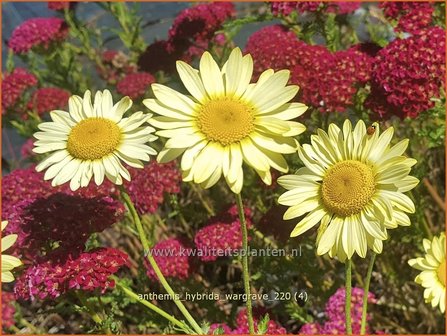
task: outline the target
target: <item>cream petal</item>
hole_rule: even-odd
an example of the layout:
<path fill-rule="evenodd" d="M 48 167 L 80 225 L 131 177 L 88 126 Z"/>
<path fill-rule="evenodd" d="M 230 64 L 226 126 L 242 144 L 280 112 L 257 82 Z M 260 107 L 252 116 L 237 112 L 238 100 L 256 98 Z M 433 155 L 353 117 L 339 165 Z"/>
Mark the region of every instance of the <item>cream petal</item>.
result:
<path fill-rule="evenodd" d="M 234 143 L 230 145 L 230 162 L 228 175 L 226 176 L 229 183 L 231 184 L 236 183 L 241 169 L 243 160 L 242 151 L 239 143 Z"/>
<path fill-rule="evenodd" d="M 343 227 L 343 220 L 338 217 L 333 217 L 329 224 L 323 233 L 319 241 L 317 249 L 317 254 L 322 255 L 329 252 L 333 248 L 337 241 L 339 236 L 340 236 L 340 232 Z"/>
<path fill-rule="evenodd" d="M 88 91 L 85 91 L 84 96 L 82 100 L 82 104 L 83 114 L 88 118 L 92 117 L 96 117 L 93 107 L 91 99 L 91 94 L 90 90 L 86 90 Z"/>
<path fill-rule="evenodd" d="M 166 86 L 159 84 L 152 84 L 152 89 L 155 96 L 159 101 L 162 104 L 168 108 L 172 108 L 174 111 L 178 110 L 187 115 L 192 115 L 197 109 L 199 105 L 195 102 L 189 97 L 178 92 Z M 143 103 L 148 107 L 147 101 L 146 99 Z"/>
<path fill-rule="evenodd" d="M 185 148 L 177 148 L 169 149 L 171 148 L 166 148 L 162 150 L 158 153 L 157 160 L 160 163 L 166 163 L 171 161 L 175 159 L 181 155 L 185 150 Z"/>
<path fill-rule="evenodd" d="M 93 172 L 95 184 L 99 186 L 100 185 L 103 183 L 105 175 L 105 169 L 102 163 L 103 162 L 95 162 L 93 165 Z"/>
<path fill-rule="evenodd" d="M 181 169 L 184 170 L 190 170 L 193 164 L 195 159 L 200 151 L 208 144 L 208 140 L 204 140 L 187 149 L 185 151 L 182 157 L 181 164 Z"/>
<path fill-rule="evenodd" d="M 291 237 L 295 237 L 300 235 L 307 231 L 316 225 L 322 218 L 325 215 L 326 211 L 320 206 L 314 210 L 304 217 L 295 227 L 290 235 Z"/>
<path fill-rule="evenodd" d="M 69 99 L 68 103 L 70 116 L 75 120 L 73 121 L 79 122 L 85 118 L 88 117 L 84 114 L 83 109 L 83 105 L 82 107 L 83 102 L 82 98 L 76 95 L 72 95 Z"/>
<path fill-rule="evenodd" d="M 317 198 L 311 198 L 306 200 L 306 201 L 296 205 L 292 206 L 284 213 L 283 218 L 284 220 L 288 220 L 294 218 L 299 217 L 303 215 L 308 212 L 312 211 L 317 208 L 320 204 Z"/>
<path fill-rule="evenodd" d="M 222 162 L 223 150 L 222 146 L 220 144 L 213 142 L 209 142 L 200 152 L 195 160 L 193 164 L 192 169 L 194 173 L 194 183 L 201 183 L 209 179 L 216 169 L 221 166 Z"/>
<path fill-rule="evenodd" d="M 121 120 L 125 112 L 130 109 L 133 103 L 131 99 L 129 97 L 125 96 L 119 102 L 114 105 L 113 106 L 109 114 L 109 118 L 114 121 L 117 122 Z"/>
<path fill-rule="evenodd" d="M 200 77 L 197 70 L 193 69 L 190 65 L 182 61 L 176 61 L 176 67 L 178 72 L 181 80 L 190 94 L 200 102 L 203 102 L 209 99 L 204 86 Z"/>
<path fill-rule="evenodd" d="M 265 156 L 253 143 L 249 138 L 244 138 L 240 143 L 242 151 L 243 158 L 246 163 L 257 170 L 265 171 L 269 170 L 270 167 L 267 160 Z"/>
<path fill-rule="evenodd" d="M 225 92 L 222 75 L 219 67 L 209 52 L 205 51 L 200 60 L 199 69 L 200 67 L 200 76 L 207 92 L 210 98 L 214 98 L 225 94 Z"/>
<path fill-rule="evenodd" d="M 155 99 L 144 99 L 143 103 L 148 109 L 154 112 L 159 115 L 172 119 L 172 121 L 190 121 L 194 112 L 188 108 L 187 110 L 180 110 L 176 109 L 171 106 L 164 105 L 162 102 Z M 200 105 L 195 106 L 199 107 Z"/>
<path fill-rule="evenodd" d="M 183 134 L 179 135 L 174 138 L 170 138 L 165 144 L 165 148 L 187 148 L 193 146 L 198 143 L 204 140 L 204 135 L 199 132 L 197 132 L 193 134 Z"/>

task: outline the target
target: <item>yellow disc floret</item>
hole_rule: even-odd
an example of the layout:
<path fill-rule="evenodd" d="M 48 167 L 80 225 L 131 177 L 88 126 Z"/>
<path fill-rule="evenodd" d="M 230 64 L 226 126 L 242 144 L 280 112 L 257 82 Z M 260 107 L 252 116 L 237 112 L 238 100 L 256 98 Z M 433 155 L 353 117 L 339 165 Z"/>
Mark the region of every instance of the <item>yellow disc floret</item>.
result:
<path fill-rule="evenodd" d="M 345 217 L 353 214 L 360 213 L 364 206 L 369 202 L 375 191 L 375 185 L 373 172 L 371 168 L 362 162 L 351 160 L 346 160 L 338 163 L 331 167 L 324 176 L 321 189 L 322 199 L 324 204 L 328 210 L 339 216 Z"/>
<path fill-rule="evenodd" d="M 240 141 L 249 135 L 254 129 L 254 113 L 253 108 L 241 101 L 235 100 L 231 98 L 225 97 L 212 100 L 203 105 L 199 111 L 197 118 L 197 124 L 199 128 L 209 140 L 218 142 L 225 146 L 232 143 Z"/>
<path fill-rule="evenodd" d="M 110 154 L 116 150 L 121 141 L 121 131 L 117 124 L 111 120 L 99 117 L 97 118 L 88 118 L 78 123 L 71 131 L 68 136 L 67 147 L 68 152 L 75 158 L 85 160 L 95 160 L 100 159 Z"/>

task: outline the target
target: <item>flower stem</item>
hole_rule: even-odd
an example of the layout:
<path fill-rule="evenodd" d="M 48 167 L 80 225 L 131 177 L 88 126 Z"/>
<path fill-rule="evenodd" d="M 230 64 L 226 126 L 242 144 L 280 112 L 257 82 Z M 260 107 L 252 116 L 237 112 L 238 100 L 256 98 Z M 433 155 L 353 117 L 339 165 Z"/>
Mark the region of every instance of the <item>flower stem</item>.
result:
<path fill-rule="evenodd" d="M 352 335 L 351 314 L 351 276 L 352 272 L 351 270 L 352 266 L 352 262 L 351 259 L 347 259 L 345 265 L 345 272 L 346 270 L 345 279 L 346 282 L 345 287 L 346 296 L 345 303 L 345 313 L 346 327 L 346 331 L 347 335 Z"/>
<path fill-rule="evenodd" d="M 246 300 L 247 315 L 248 325 L 250 334 L 253 335 L 254 333 L 254 326 L 252 312 L 252 306 L 250 284 L 250 279 L 248 263 L 248 250 L 247 225 L 244 213 L 244 207 L 243 209 L 242 199 L 240 194 L 236 194 L 236 200 L 241 228 L 242 234 L 242 248 L 244 252 L 242 258 L 243 279 L 245 292 L 247 301 Z"/>
<path fill-rule="evenodd" d="M 129 297 L 137 301 L 165 318 L 183 330 L 184 332 L 190 334 L 195 332 L 190 329 L 190 327 L 181 321 L 177 320 L 175 317 L 148 301 L 140 297 L 129 288 L 119 283 L 119 279 L 114 277 L 117 286 Z"/>
<path fill-rule="evenodd" d="M 150 251 L 149 243 L 147 239 L 139 216 L 136 210 L 132 201 L 127 193 L 123 187 L 121 187 L 121 195 L 124 200 L 135 223 L 142 244 L 147 258 L 149 262 L 154 270 L 160 282 L 166 291 L 195 331 L 196 333 L 200 334 L 204 333 L 201 328 L 194 319 L 175 293 L 166 280 L 164 276 L 158 266 Z"/>
<path fill-rule="evenodd" d="M 372 273 L 373 268 L 376 256 L 376 253 L 372 251 L 372 253 L 368 268 L 367 274 L 364 286 L 363 302 L 362 307 L 362 312 L 361 327 L 360 334 L 364 336 L 366 329 L 366 321 L 367 313 L 368 297 L 369 289 Z"/>
<path fill-rule="evenodd" d="M 76 291 L 76 295 L 82 304 L 87 310 L 93 321 L 99 325 L 103 325 L 103 320 L 90 303 L 86 298 L 84 294 L 80 291 Z M 111 334 L 110 328 L 106 327 L 104 331 L 105 331 L 107 335 Z"/>

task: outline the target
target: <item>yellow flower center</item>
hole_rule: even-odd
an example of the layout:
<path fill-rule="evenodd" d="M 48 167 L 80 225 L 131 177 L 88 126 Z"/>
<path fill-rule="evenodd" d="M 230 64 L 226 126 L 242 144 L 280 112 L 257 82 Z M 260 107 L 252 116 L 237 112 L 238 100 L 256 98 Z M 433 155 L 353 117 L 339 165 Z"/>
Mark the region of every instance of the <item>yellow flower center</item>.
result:
<path fill-rule="evenodd" d="M 323 203 L 329 210 L 339 216 L 346 217 L 361 212 L 364 206 L 369 202 L 375 191 L 374 175 L 371 168 L 365 164 L 358 161 L 349 160 L 340 162 L 329 168 L 323 180 L 321 190 Z"/>
<path fill-rule="evenodd" d="M 243 102 L 226 97 L 223 98 L 213 99 L 201 107 L 197 117 L 197 124 L 199 128 L 209 140 L 219 142 L 224 146 L 237 142 L 248 136 L 254 129 L 254 109 Z"/>
<path fill-rule="evenodd" d="M 104 118 L 88 118 L 78 123 L 75 127 L 73 127 L 68 137 L 67 146 L 68 152 L 75 158 L 83 160 L 95 160 L 100 159 L 112 153 L 119 146 L 121 139 L 121 132 L 116 123 L 111 120 Z"/>
<path fill-rule="evenodd" d="M 437 270 L 437 273 L 439 281 L 440 281 L 445 288 L 446 284 L 446 260 L 444 259 L 439 266 Z"/>

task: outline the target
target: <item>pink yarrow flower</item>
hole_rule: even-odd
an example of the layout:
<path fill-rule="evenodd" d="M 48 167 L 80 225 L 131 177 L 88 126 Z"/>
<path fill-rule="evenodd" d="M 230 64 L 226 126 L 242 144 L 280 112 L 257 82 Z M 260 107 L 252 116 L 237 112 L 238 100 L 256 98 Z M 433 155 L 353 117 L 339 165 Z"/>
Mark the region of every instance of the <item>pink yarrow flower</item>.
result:
<path fill-rule="evenodd" d="M 21 54 L 29 52 L 31 49 L 39 47 L 44 49 L 48 49 L 52 43 L 58 42 L 65 39 L 68 33 L 68 29 L 64 21 L 58 18 L 33 18 L 24 22 L 14 30 L 8 44 L 15 54 Z"/>
<path fill-rule="evenodd" d="M 29 73 L 26 69 L 20 68 L 16 68 L 10 73 L 5 75 L 2 81 L 2 114 L 6 113 L 6 110 L 13 107 L 19 100 L 28 88 L 33 87 L 37 85 L 37 78 L 33 74 Z"/>
<path fill-rule="evenodd" d="M 65 108 L 71 95 L 69 91 L 63 89 L 52 87 L 38 88 L 33 94 L 28 104 L 28 109 L 35 111 L 40 115 L 44 115 L 44 114 L 53 110 Z"/>
<path fill-rule="evenodd" d="M 155 82 L 155 77 L 149 73 L 145 72 L 139 72 L 133 73 L 128 74 L 117 83 L 117 91 L 124 96 L 128 96 L 132 99 L 136 99 L 140 98 L 145 95 L 151 84 Z"/>

